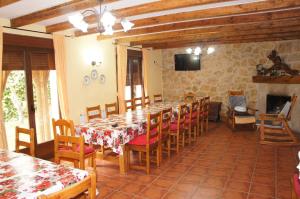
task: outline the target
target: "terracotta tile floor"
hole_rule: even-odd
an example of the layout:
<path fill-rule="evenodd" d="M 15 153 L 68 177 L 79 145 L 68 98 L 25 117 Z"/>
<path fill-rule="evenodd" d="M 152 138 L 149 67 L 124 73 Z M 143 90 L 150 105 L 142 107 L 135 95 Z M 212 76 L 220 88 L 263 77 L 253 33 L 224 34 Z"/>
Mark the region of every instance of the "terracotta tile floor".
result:
<path fill-rule="evenodd" d="M 290 199 L 291 186 L 290 185 L 290 178 L 295 171 L 295 168 L 298 161 L 296 154 L 298 149 L 294 147 L 287 147 L 275 148 L 258 144 L 258 133 L 254 131 L 240 131 L 232 132 L 224 123 L 210 123 L 209 132 L 204 136 L 199 138 L 195 144 L 186 147 L 177 155 L 173 152 L 172 157 L 168 162 L 166 157 L 160 168 L 153 167 L 151 171 L 151 175 L 146 175 L 144 172 L 131 170 L 127 175 L 120 175 L 117 166 L 105 161 L 98 160 L 97 165 L 97 186 L 100 191 L 99 198 L 115 198 L 119 199 L 126 198 L 146 198 L 153 199 L 158 198 L 171 199 L 184 198 L 207 199 L 272 199 Z"/>

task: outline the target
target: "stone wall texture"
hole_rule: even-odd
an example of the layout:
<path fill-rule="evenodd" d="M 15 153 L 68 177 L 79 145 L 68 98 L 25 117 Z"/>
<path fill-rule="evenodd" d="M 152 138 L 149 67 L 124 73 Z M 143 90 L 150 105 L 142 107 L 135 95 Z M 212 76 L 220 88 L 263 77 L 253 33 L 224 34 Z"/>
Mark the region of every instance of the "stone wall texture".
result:
<path fill-rule="evenodd" d="M 294 93 L 299 96 L 292 118 L 292 128 L 297 131 L 300 131 L 300 84 L 289 85 L 275 84 L 258 84 L 252 82 L 252 76 L 256 75 L 256 64 L 262 64 L 269 67 L 273 64 L 267 57 L 274 48 L 284 60 L 291 68 L 300 70 L 300 40 L 291 40 L 289 41 L 264 42 L 254 43 L 232 44 L 214 45 L 215 52 L 209 55 L 205 52 L 208 46 L 201 46 L 203 52 L 201 58 L 201 70 L 197 71 L 175 71 L 174 56 L 176 54 L 185 53 L 186 48 L 181 48 L 167 49 L 162 51 L 163 65 L 162 63 L 163 89 L 163 95 L 165 99 L 172 100 L 176 100 L 182 98 L 183 94 L 191 91 L 195 93 L 199 96 L 210 96 L 213 101 L 218 101 L 222 102 L 222 115 L 224 119 L 227 108 L 228 102 L 228 96 L 227 92 L 230 90 L 244 90 L 247 97 L 249 107 L 256 107 L 261 113 L 265 112 L 265 108 L 266 95 L 270 93 L 275 94 L 291 95 Z"/>

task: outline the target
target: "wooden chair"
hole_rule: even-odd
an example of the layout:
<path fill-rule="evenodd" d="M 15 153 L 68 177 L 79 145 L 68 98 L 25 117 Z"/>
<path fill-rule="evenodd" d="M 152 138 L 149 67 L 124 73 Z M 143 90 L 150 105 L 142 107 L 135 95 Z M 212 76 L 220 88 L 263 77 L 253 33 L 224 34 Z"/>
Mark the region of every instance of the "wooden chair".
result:
<path fill-rule="evenodd" d="M 288 122 L 291 118 L 291 115 L 297 99 L 297 96 L 293 95 L 291 101 L 292 102 L 287 102 L 282 110 L 279 114 L 260 114 L 259 116 L 259 120 L 257 124 L 260 131 L 260 143 L 263 144 L 277 145 L 279 146 L 284 145 L 282 146 L 289 145 L 298 145 L 299 141 L 290 128 Z"/>
<path fill-rule="evenodd" d="M 228 91 L 229 100 L 229 104 L 227 112 L 227 121 L 228 125 L 233 129 L 231 130 L 235 130 L 236 126 L 239 125 L 253 125 L 253 128 L 256 122 L 255 113 L 258 110 L 248 107 L 246 103 L 246 98 L 243 90 L 240 91 Z"/>
<path fill-rule="evenodd" d="M 175 147 L 171 147 L 171 150 L 175 150 L 177 154 L 179 152 L 179 148 L 180 144 L 183 148 L 185 145 L 185 119 L 187 107 L 184 103 L 184 105 L 180 105 L 178 111 L 176 118 L 175 116 L 175 121 L 171 123 L 170 128 L 170 129 L 171 144 L 176 146 Z"/>
<path fill-rule="evenodd" d="M 101 109 L 100 105 L 92 107 L 88 107 L 86 108 L 87 116 L 87 120 L 89 121 L 93 119 L 100 118 L 102 118 Z"/>
<path fill-rule="evenodd" d="M 199 112 L 198 114 L 199 108 L 199 102 L 197 101 L 191 103 L 189 112 L 186 114 L 185 127 L 187 132 L 188 132 L 186 141 L 188 141 L 188 144 L 191 144 L 191 142 L 196 141 L 197 136 L 197 132 L 199 128 Z"/>
<path fill-rule="evenodd" d="M 172 112 L 172 108 L 168 108 L 170 109 L 166 109 L 162 110 L 161 115 L 161 151 L 161 157 L 162 159 L 162 154 L 165 150 L 163 149 L 166 149 L 167 154 L 169 159 L 170 159 L 171 149 L 170 130 L 171 120 Z M 165 145 L 167 146 L 164 146 Z"/>
<path fill-rule="evenodd" d="M 156 163 L 158 168 L 160 165 L 160 144 L 161 144 L 160 140 L 161 118 L 161 112 L 154 114 L 148 114 L 147 119 L 147 130 L 146 134 L 141 135 L 137 137 L 130 141 L 126 147 L 127 149 L 127 154 L 128 166 L 129 168 L 140 169 L 145 170 L 148 175 L 150 172 L 150 153 L 156 151 Z M 147 154 L 146 155 L 146 166 L 136 165 L 130 165 L 130 151 L 136 151 Z M 153 124 L 152 121 L 156 121 Z"/>
<path fill-rule="evenodd" d="M 65 199 L 78 198 L 76 197 L 83 195 L 83 196 L 87 195 L 85 194 L 86 190 L 88 192 L 88 196 L 87 198 L 91 199 L 95 199 L 96 197 L 96 175 L 94 170 L 90 168 L 87 169 L 89 175 L 83 179 L 83 180 L 69 186 L 60 191 L 47 195 L 42 195 L 37 198 L 40 199 Z"/>
<path fill-rule="evenodd" d="M 195 101 L 196 99 L 196 95 L 194 93 L 190 92 L 186 93 L 184 95 L 184 102 L 187 103 L 191 103 Z"/>
<path fill-rule="evenodd" d="M 203 98 L 202 97 L 199 101 L 199 117 L 198 115 L 199 121 L 199 135 L 202 135 L 204 132 L 204 115 L 205 99 Z"/>
<path fill-rule="evenodd" d="M 294 175 L 291 179 L 291 186 L 292 184 L 291 191 L 291 199 L 300 199 L 300 187 L 299 178 L 298 174 L 294 174 Z"/>
<path fill-rule="evenodd" d="M 128 100 L 124 100 L 125 106 L 125 111 L 127 112 L 129 110 L 134 110 L 134 104 L 132 99 Z"/>
<path fill-rule="evenodd" d="M 144 98 L 144 102 L 143 107 L 148 107 L 150 104 L 151 103 L 150 98 L 151 97 L 147 96 L 145 97 Z"/>
<path fill-rule="evenodd" d="M 210 97 L 208 96 L 209 97 L 204 97 L 203 116 L 203 127 L 206 133 L 208 130 L 208 125 L 209 109 L 210 101 Z"/>
<path fill-rule="evenodd" d="M 16 139 L 15 137 L 16 145 L 16 152 L 20 153 L 20 147 L 24 147 L 29 148 L 29 154 L 34 157 L 35 155 L 35 135 L 34 130 L 33 128 L 29 129 L 21 128 L 17 126 L 16 129 Z M 24 141 L 20 139 L 20 134 L 22 138 L 24 136 L 22 135 L 29 137 L 29 142 Z"/>
<path fill-rule="evenodd" d="M 89 159 L 89 165 L 96 169 L 96 161 L 95 163 L 96 154 L 94 148 L 90 146 L 85 146 L 83 136 L 77 137 L 75 136 L 74 125 L 72 121 L 65 120 L 61 119 L 56 121 L 52 119 L 53 130 L 54 134 L 54 156 L 55 162 L 59 164 L 61 160 L 69 161 L 74 163 L 74 167 L 82 169 L 86 168 L 85 167 L 85 159 Z M 59 129 L 59 131 L 56 130 Z"/>
<path fill-rule="evenodd" d="M 154 96 L 154 103 L 161 102 L 163 101 L 162 96 L 161 94 L 157 94 L 155 95 Z"/>
<path fill-rule="evenodd" d="M 142 109 L 143 107 L 143 98 L 141 97 L 137 97 L 139 98 L 134 98 L 133 101 L 134 110 L 138 109 Z"/>
<path fill-rule="evenodd" d="M 112 103 L 110 104 L 105 104 L 105 107 L 106 117 L 109 117 L 110 115 L 117 114 L 119 113 L 118 108 L 118 107 L 117 103 Z"/>

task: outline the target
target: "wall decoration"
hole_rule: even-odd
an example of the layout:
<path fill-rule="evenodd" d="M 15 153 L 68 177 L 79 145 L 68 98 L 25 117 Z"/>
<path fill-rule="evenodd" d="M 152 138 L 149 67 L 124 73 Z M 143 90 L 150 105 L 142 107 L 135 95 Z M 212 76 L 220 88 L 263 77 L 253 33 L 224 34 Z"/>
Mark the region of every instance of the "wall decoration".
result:
<path fill-rule="evenodd" d="M 99 80 L 101 84 L 104 84 L 106 79 L 105 75 L 103 74 L 102 74 L 99 76 Z"/>
<path fill-rule="evenodd" d="M 85 85 L 89 85 L 90 83 L 90 77 L 87 75 L 85 75 L 83 79 L 83 84 Z"/>
<path fill-rule="evenodd" d="M 96 69 L 93 69 L 91 72 L 91 78 L 92 80 L 96 80 L 98 77 L 98 73 Z"/>

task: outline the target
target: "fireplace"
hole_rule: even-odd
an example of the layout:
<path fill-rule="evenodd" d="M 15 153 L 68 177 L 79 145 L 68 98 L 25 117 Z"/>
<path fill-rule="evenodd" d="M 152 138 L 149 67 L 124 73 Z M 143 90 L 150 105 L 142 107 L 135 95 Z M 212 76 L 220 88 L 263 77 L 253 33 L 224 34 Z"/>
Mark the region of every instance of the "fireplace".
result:
<path fill-rule="evenodd" d="M 266 112 L 270 114 L 276 114 L 280 112 L 284 106 L 287 101 L 291 101 L 291 96 L 286 96 L 270 95 L 268 93 L 267 97 L 266 108 Z"/>

